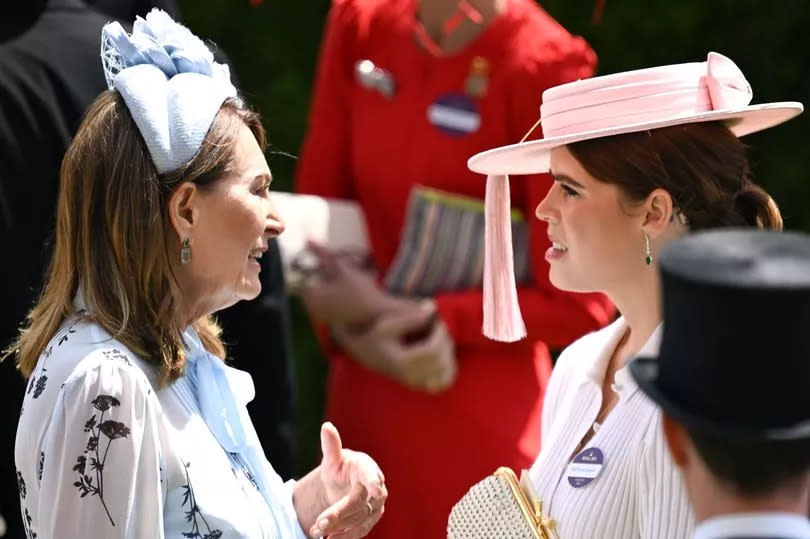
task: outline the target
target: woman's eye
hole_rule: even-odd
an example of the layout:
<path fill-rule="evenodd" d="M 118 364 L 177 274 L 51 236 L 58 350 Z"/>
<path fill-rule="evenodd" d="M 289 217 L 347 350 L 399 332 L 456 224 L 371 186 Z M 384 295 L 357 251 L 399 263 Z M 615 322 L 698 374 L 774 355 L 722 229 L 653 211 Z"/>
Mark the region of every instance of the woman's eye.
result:
<path fill-rule="evenodd" d="M 575 191 L 575 190 L 568 186 L 564 184 L 560 184 L 564 192 L 564 196 L 567 197 L 575 197 L 580 195 Z"/>

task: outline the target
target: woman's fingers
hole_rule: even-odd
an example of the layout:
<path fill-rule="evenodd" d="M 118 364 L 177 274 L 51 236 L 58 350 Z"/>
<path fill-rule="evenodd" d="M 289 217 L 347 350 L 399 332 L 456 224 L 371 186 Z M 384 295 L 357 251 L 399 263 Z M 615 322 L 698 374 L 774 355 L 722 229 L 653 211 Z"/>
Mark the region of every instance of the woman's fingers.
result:
<path fill-rule="evenodd" d="M 325 536 L 349 530 L 361 524 L 370 517 L 367 501 L 367 490 L 361 483 L 356 483 L 346 495 L 324 510 L 318 517 L 315 525 L 310 532 L 313 537 Z"/>

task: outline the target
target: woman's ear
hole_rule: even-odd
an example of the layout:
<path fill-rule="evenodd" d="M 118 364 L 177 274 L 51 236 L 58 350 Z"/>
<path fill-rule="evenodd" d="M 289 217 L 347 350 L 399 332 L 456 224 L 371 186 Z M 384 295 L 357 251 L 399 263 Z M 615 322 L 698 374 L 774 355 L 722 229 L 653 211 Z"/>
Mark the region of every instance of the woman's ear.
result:
<path fill-rule="evenodd" d="M 642 228 L 645 234 L 652 238 L 656 238 L 665 232 L 672 219 L 674 208 L 672 197 L 666 189 L 658 188 L 650 193 L 643 204 L 643 208 L 645 212 Z"/>
<path fill-rule="evenodd" d="M 180 184 L 170 197 L 168 205 L 169 218 L 172 226 L 177 234 L 179 242 L 192 235 L 192 231 L 198 219 L 199 211 L 197 204 L 199 200 L 199 194 L 197 186 L 193 182 L 187 181 Z"/>

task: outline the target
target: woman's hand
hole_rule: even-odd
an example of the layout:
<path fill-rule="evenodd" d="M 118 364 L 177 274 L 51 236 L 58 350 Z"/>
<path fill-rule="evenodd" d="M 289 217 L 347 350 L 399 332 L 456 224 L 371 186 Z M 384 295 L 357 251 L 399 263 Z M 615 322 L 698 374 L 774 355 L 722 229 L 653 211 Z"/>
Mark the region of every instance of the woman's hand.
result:
<path fill-rule="evenodd" d="M 297 483 L 293 495 L 293 502 L 304 530 L 309 528 L 309 535 L 314 538 L 323 536 L 331 538 L 354 539 L 366 536 L 383 514 L 387 491 L 383 474 L 373 459 L 364 453 L 343 449 L 338 430 L 328 421 L 321 428 L 321 441 L 323 457 L 321 465 Z"/>
<path fill-rule="evenodd" d="M 339 257 L 323 246 L 311 243 L 308 248 L 318 257 L 317 276 L 308 280 L 301 289 L 301 297 L 307 309 L 313 316 L 329 325 L 335 338 L 352 357 L 369 368 L 392 378 L 413 389 L 434 393 L 447 389 L 454 382 L 457 371 L 453 342 L 444 323 L 437 318 L 435 302 L 431 300 L 417 300 L 392 296 L 379 287 L 372 272 L 362 269 L 354 262 Z"/>
<path fill-rule="evenodd" d="M 429 300 L 404 306 L 396 310 L 379 315 L 369 326 L 358 331 L 345 326 L 335 325 L 332 329 L 333 336 L 352 357 L 372 370 L 388 376 L 413 389 L 434 393 L 442 391 L 451 386 L 458 374 L 453 342 L 443 322 L 437 318 L 434 302 Z"/>
<path fill-rule="evenodd" d="M 356 262 L 337 255 L 326 248 L 311 243 L 308 249 L 318 257 L 318 269 L 313 276 L 306 280 L 301 289 L 300 295 L 307 310 L 316 319 L 329 325 L 364 326 L 368 324 L 381 313 L 395 309 L 409 301 L 391 296 L 379 287 L 373 271 L 359 267 Z"/>

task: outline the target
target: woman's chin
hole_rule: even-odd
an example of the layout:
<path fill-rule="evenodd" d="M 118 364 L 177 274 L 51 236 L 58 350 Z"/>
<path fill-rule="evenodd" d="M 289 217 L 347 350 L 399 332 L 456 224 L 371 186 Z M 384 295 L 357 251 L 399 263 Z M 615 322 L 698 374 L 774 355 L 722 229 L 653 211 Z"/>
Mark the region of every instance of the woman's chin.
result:
<path fill-rule="evenodd" d="M 578 285 L 573 278 L 560 268 L 556 267 L 552 265 L 549 272 L 549 280 L 554 287 L 560 290 L 568 292 L 583 292 L 587 291 L 583 287 Z"/>
<path fill-rule="evenodd" d="M 257 278 L 256 280 L 250 279 L 244 279 L 238 293 L 238 301 L 247 301 L 255 299 L 261 293 L 262 287 L 261 283 Z"/>

